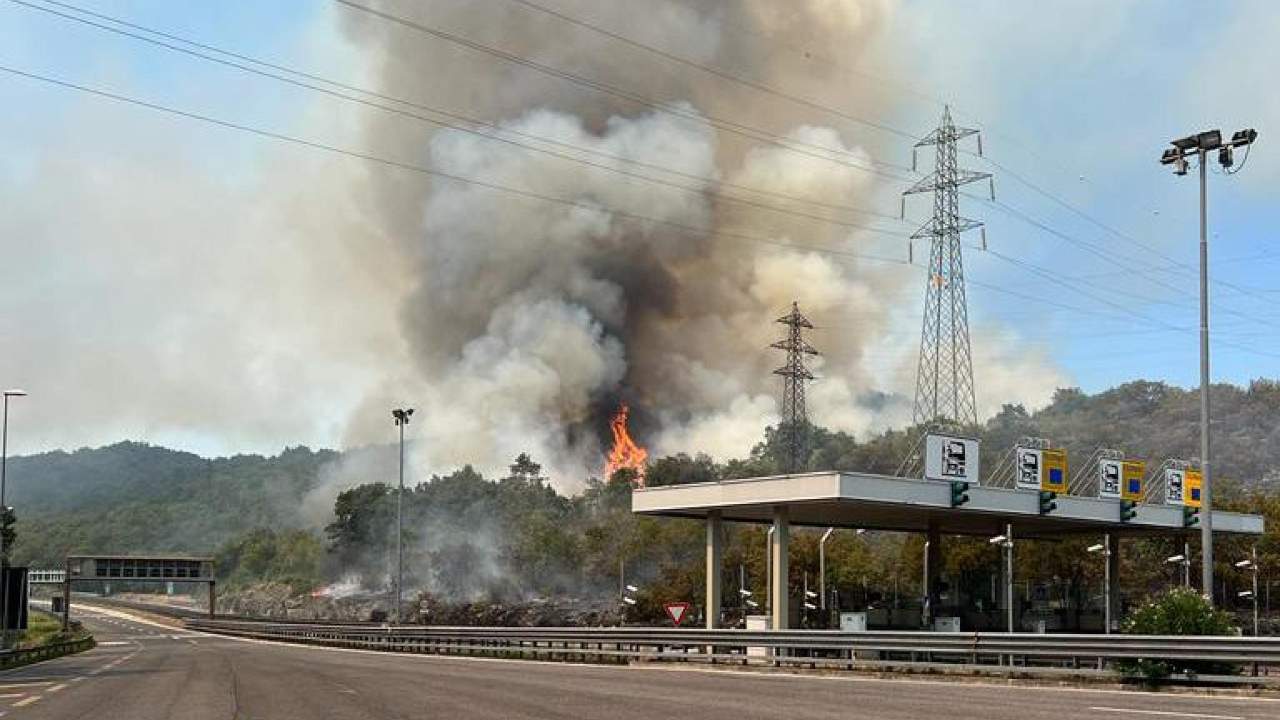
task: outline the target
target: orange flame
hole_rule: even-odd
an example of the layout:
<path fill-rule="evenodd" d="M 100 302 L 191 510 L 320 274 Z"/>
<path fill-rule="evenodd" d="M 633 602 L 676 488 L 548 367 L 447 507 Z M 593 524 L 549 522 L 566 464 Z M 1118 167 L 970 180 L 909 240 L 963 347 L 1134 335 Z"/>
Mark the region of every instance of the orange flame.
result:
<path fill-rule="evenodd" d="M 605 480 L 610 479 L 617 470 L 625 468 L 634 470 L 638 473 L 635 483 L 637 487 L 644 487 L 645 468 L 648 452 L 631 438 L 627 425 L 629 409 L 624 402 L 611 420 L 610 425 L 614 441 L 613 446 L 607 458 L 605 469 Z"/>

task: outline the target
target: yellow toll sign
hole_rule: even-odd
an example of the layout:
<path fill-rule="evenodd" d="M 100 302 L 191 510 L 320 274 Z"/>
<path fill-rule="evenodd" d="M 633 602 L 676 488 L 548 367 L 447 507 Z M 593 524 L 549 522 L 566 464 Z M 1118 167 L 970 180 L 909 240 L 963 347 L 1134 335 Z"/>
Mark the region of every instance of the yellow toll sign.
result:
<path fill-rule="evenodd" d="M 1200 508 L 1202 503 L 1201 494 L 1203 483 L 1203 477 L 1200 471 L 1196 470 L 1187 470 L 1184 477 L 1183 492 L 1184 505 L 1189 507 Z"/>
<path fill-rule="evenodd" d="M 1041 485 L 1042 490 L 1066 494 L 1067 490 L 1067 458 L 1065 450 L 1057 449 L 1044 449 L 1042 453 L 1042 462 Z"/>
<path fill-rule="evenodd" d="M 1143 482 L 1145 474 L 1145 462 L 1125 460 L 1122 469 L 1123 477 L 1122 492 L 1121 497 L 1126 500 L 1141 501 L 1143 493 Z"/>

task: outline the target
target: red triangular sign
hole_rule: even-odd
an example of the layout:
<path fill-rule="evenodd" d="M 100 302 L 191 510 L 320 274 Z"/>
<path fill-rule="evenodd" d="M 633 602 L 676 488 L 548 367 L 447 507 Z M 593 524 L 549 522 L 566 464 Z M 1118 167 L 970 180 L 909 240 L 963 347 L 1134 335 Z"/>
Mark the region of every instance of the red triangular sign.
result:
<path fill-rule="evenodd" d="M 672 621 L 674 625 L 679 626 L 687 615 L 691 605 L 687 602 L 676 602 L 663 605 L 667 614 Z"/>

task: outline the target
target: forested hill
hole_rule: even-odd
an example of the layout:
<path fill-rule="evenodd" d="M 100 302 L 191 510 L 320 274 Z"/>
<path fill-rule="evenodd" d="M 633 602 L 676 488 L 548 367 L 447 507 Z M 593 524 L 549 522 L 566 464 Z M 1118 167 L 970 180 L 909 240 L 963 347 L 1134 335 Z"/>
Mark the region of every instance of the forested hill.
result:
<path fill-rule="evenodd" d="M 54 561 L 68 551 L 92 549 L 101 552 L 172 551 L 207 552 L 238 533 L 257 527 L 287 527 L 302 524 L 298 501 L 315 485 L 321 467 L 339 457 L 334 451 L 291 448 L 274 457 L 246 455 L 214 459 L 135 442 L 124 442 L 109 446 L 68 452 L 59 451 L 9 459 L 7 500 L 18 512 L 16 560 Z"/>
<path fill-rule="evenodd" d="M 8 493 L 18 514 L 16 560 L 53 563 L 69 551 L 131 552 L 152 551 L 204 552 L 242 545 L 256 531 L 303 530 L 314 552 L 330 547 L 325 573 L 342 571 L 340 558 L 373 552 L 386 538 L 354 540 L 341 532 L 362 517 L 376 518 L 375 508 L 349 507 L 328 534 L 324 526 L 334 521 L 331 497 L 308 515 L 300 506 L 341 453 L 298 447 L 272 457 L 250 455 L 213 459 L 130 441 L 101 448 L 10 458 Z M 1156 464 L 1167 458 L 1195 458 L 1199 449 L 1197 392 L 1140 380 L 1091 396 L 1072 389 L 1059 390 L 1050 405 L 1034 413 L 1009 405 L 975 432 L 983 438 L 984 467 L 989 470 L 1018 438 L 1027 435 L 1049 438 L 1068 449 L 1073 469 L 1099 446 L 1113 447 Z M 1256 381 L 1246 388 L 1218 384 L 1213 389 L 1215 475 L 1224 478 L 1222 500 L 1242 499 L 1246 490 L 1280 491 L 1280 382 Z M 815 428 L 809 467 L 892 473 L 912 448 L 919 430 L 909 428 L 863 439 Z M 666 484 L 775 473 L 777 434 L 769 429 L 761 443 L 744 437 L 743 458 L 719 464 L 704 456 L 677 456 L 654 459 L 648 472 L 651 484 Z M 482 477 L 469 468 L 431 481 L 413 495 L 429 505 L 434 517 L 472 518 L 478 510 L 468 498 L 510 495 L 525 484 Z M 503 534 L 537 525 L 534 506 L 518 493 L 503 501 Z M 550 507 L 590 513 L 583 501 L 568 502 L 549 488 L 564 486 L 560 478 L 540 479 Z M 557 539 L 568 558 L 585 526 L 563 521 L 564 537 Z M 523 547 L 525 539 L 504 537 L 477 547 Z M 348 505 L 361 496 L 379 504 L 384 490 L 348 496 Z M 373 472 L 364 482 L 391 480 Z M 466 486 L 466 493 L 444 491 Z"/>

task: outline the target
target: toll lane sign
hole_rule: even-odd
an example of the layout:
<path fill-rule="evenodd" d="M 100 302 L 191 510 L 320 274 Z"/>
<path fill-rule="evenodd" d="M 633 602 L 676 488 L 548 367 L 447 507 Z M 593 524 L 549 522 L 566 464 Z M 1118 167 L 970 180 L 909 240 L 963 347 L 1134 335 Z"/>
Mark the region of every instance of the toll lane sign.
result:
<path fill-rule="evenodd" d="M 1018 489 L 1039 490 L 1042 483 L 1041 474 L 1043 463 L 1043 450 L 1018 447 L 1016 451 L 1016 485 Z"/>
<path fill-rule="evenodd" d="M 1098 470 L 1098 497 L 1118 499 L 1140 500 L 1142 491 L 1142 482 L 1145 472 L 1145 463 L 1141 461 L 1122 460 L 1104 458 L 1099 461 Z"/>
<path fill-rule="evenodd" d="M 1065 494 L 1068 486 L 1067 467 L 1067 456 L 1065 450 L 1049 449 L 1042 451 L 1042 481 L 1039 489 Z"/>
<path fill-rule="evenodd" d="M 1183 495 L 1183 504 L 1188 507 L 1199 508 L 1202 506 L 1201 492 L 1203 484 L 1203 477 L 1200 471 L 1194 470 L 1186 470 L 1184 474 Z"/>
<path fill-rule="evenodd" d="M 1123 484 L 1123 461 L 1103 458 L 1099 462 L 1098 492 L 1099 497 L 1110 498 L 1120 498 Z"/>
<path fill-rule="evenodd" d="M 926 438 L 925 478 L 928 480 L 977 484 L 979 480 L 979 441 L 971 438 L 929 434 Z"/>
<path fill-rule="evenodd" d="M 1176 505 L 1180 506 L 1184 504 L 1185 480 L 1186 470 L 1171 468 L 1165 471 L 1165 496 L 1164 500 L 1166 505 Z"/>

